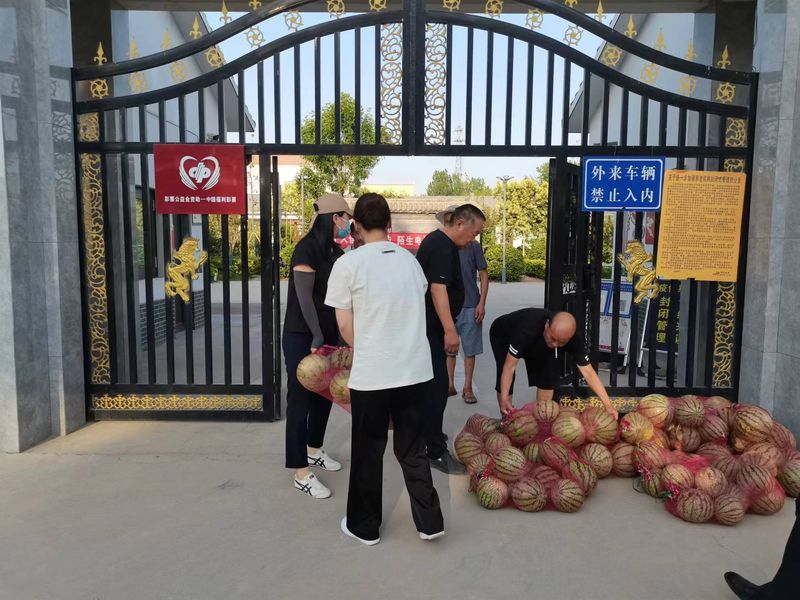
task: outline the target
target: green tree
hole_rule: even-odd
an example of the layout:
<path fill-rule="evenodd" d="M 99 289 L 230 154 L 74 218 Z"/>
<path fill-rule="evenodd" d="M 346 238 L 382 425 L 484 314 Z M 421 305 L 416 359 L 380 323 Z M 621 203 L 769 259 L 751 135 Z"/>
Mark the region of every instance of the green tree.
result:
<path fill-rule="evenodd" d="M 357 195 L 363 182 L 369 175 L 381 158 L 376 156 L 327 155 L 323 156 L 305 156 L 304 159 L 312 166 L 306 185 L 320 185 L 323 191 L 328 190 L 347 195 Z M 301 130 L 301 139 L 304 144 L 336 144 L 336 115 L 335 104 L 331 103 L 324 106 L 321 113 L 321 138 L 318 142 L 315 138 L 315 114 L 309 115 L 303 122 Z M 355 132 L 355 117 L 356 113 L 355 100 L 344 92 L 340 97 L 341 113 L 341 144 L 352 144 L 356 143 Z M 360 142 L 365 145 L 375 144 L 375 129 L 374 120 L 369 112 L 361 108 L 361 121 Z"/>
<path fill-rule="evenodd" d="M 507 185 L 506 233 L 507 244 L 510 244 L 512 240 L 521 239 L 524 247 L 530 246 L 533 241 L 546 238 L 547 228 L 548 198 L 548 185 L 530 177 L 519 180 L 509 181 Z M 503 189 L 502 184 L 498 184 L 493 193 L 498 199 L 498 205 L 488 220 L 493 227 L 502 227 L 503 203 Z"/>
<path fill-rule="evenodd" d="M 437 170 L 433 172 L 431 180 L 427 188 L 427 196 L 466 196 L 473 195 L 478 196 L 487 195 L 491 195 L 491 190 L 482 178 L 473 178 L 456 173 L 451 173 L 446 170 Z"/>

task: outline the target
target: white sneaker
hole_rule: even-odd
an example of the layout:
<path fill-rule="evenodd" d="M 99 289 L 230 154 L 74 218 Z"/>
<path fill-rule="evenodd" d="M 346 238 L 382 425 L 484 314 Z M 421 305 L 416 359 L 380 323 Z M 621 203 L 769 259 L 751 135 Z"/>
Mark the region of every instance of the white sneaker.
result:
<path fill-rule="evenodd" d="M 368 546 L 372 546 L 377 544 L 380 542 L 380 538 L 372 540 L 365 540 L 357 536 L 350 531 L 347 526 L 347 518 L 348 517 L 344 516 L 341 522 L 341 529 L 343 533 L 349 537 L 353 538 Z"/>
<path fill-rule="evenodd" d="M 443 529 L 443 531 L 433 534 L 427 534 L 420 532 L 419 533 L 420 539 L 426 541 L 431 541 L 439 538 L 445 535 L 445 531 Z"/>
<path fill-rule="evenodd" d="M 318 467 L 328 471 L 338 471 L 342 469 L 342 465 L 327 454 L 326 450 L 319 450 L 316 454 L 307 456 L 308 460 L 308 465 L 311 467 Z"/>
<path fill-rule="evenodd" d="M 331 497 L 331 490 L 324 485 L 312 472 L 301 480 L 294 479 L 295 488 L 316 499 L 325 499 Z"/>

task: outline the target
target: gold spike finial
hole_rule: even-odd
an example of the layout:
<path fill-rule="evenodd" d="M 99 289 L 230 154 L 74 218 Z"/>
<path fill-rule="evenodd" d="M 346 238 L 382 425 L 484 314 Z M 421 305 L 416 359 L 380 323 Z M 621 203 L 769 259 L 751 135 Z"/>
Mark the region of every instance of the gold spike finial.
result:
<path fill-rule="evenodd" d="M 596 12 L 596 20 L 603 22 L 605 21 L 605 13 L 604 8 L 602 4 L 602 0 L 598 0 L 598 4 Z"/>
<path fill-rule="evenodd" d="M 232 19 L 228 14 L 229 12 L 225 0 L 222 0 L 221 11 L 222 15 L 219 20 L 224 24 L 229 23 Z"/>
<path fill-rule="evenodd" d="M 165 51 L 169 49 L 170 47 L 170 42 L 169 31 L 165 30 L 161 46 L 161 49 Z"/>
<path fill-rule="evenodd" d="M 694 48 L 693 40 L 691 39 L 690 39 L 688 44 L 688 48 L 687 53 L 684 57 L 688 60 L 692 60 L 692 61 L 696 58 L 696 54 Z"/>
<path fill-rule="evenodd" d="M 129 58 L 133 59 L 138 57 L 139 56 L 137 44 L 135 40 L 135 38 L 132 38 L 130 43 L 129 54 Z"/>
<path fill-rule="evenodd" d="M 102 42 L 99 41 L 96 55 L 93 59 L 99 66 L 107 62 L 107 58 L 105 57 Z"/>
<path fill-rule="evenodd" d="M 729 50 L 726 44 L 721 56 L 721 60 L 717 64 L 719 68 L 724 69 L 731 65 L 731 61 L 729 59 Z"/>
<path fill-rule="evenodd" d="M 192 29 L 189 33 L 189 36 L 193 38 L 193 39 L 197 39 L 202 36 L 202 32 L 200 30 L 199 21 L 199 17 L 196 15 L 194 20 Z"/>
<path fill-rule="evenodd" d="M 252 10 L 256 10 L 262 6 L 262 1 L 260 0 L 250 0 L 248 3 Z"/>
<path fill-rule="evenodd" d="M 578 0 L 564 0 L 565 5 L 570 6 L 568 7 L 573 8 L 574 8 L 576 4 L 577 6 Z"/>
<path fill-rule="evenodd" d="M 654 46 L 657 50 L 662 51 L 666 48 L 663 32 L 663 30 L 659 30 L 659 32 L 655 46 Z"/>
<path fill-rule="evenodd" d="M 629 16 L 629 20 L 628 23 L 627 28 L 623 34 L 632 39 L 638 35 L 638 31 L 635 29 L 635 25 L 632 16 Z"/>

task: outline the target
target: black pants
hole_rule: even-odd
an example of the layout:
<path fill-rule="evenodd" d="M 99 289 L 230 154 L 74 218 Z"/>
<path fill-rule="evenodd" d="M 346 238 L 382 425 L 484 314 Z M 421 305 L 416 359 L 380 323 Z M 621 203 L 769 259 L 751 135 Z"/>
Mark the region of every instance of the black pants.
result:
<path fill-rule="evenodd" d="M 438 459 L 448 450 L 443 428 L 444 413 L 447 405 L 449 385 L 449 377 L 447 369 L 447 357 L 444 347 L 444 334 L 429 329 L 427 336 L 431 352 L 433 372 L 433 379 L 427 385 L 427 398 L 425 420 L 425 439 L 427 446 L 427 454 L 430 458 Z"/>
<path fill-rule="evenodd" d="M 796 518 L 786 546 L 782 562 L 773 581 L 761 587 L 762 596 L 767 600 L 796 600 L 800 591 L 800 497 L 796 502 Z"/>
<path fill-rule="evenodd" d="M 412 386 L 378 391 L 363 391 L 351 390 L 352 422 L 352 440 L 351 467 L 347 507 L 347 526 L 351 532 L 362 539 L 373 540 L 378 538 L 382 517 L 383 456 L 387 442 L 390 416 L 394 429 L 394 453 L 401 466 L 411 502 L 412 515 L 418 531 L 429 535 L 443 531 L 443 519 L 437 494 L 433 484 L 423 436 L 423 411 L 427 383 Z"/>
<path fill-rule="evenodd" d="M 300 361 L 309 354 L 313 337 L 309 334 L 283 332 L 283 348 L 286 366 L 288 387 L 287 396 L 286 435 L 286 467 L 294 469 L 308 467 L 307 447 L 318 448 L 322 447 L 332 403 L 325 398 L 309 391 L 300 384 L 296 376 L 297 367 Z"/>

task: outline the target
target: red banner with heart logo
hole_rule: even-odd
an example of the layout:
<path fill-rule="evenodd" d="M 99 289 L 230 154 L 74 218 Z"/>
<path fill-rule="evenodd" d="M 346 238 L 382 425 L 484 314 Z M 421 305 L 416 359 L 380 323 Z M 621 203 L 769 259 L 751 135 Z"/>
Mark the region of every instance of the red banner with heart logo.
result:
<path fill-rule="evenodd" d="M 156 212 L 162 214 L 245 214 L 247 206 L 245 179 L 246 172 L 244 146 L 224 144 L 211 145 L 189 144 L 154 144 Z"/>

